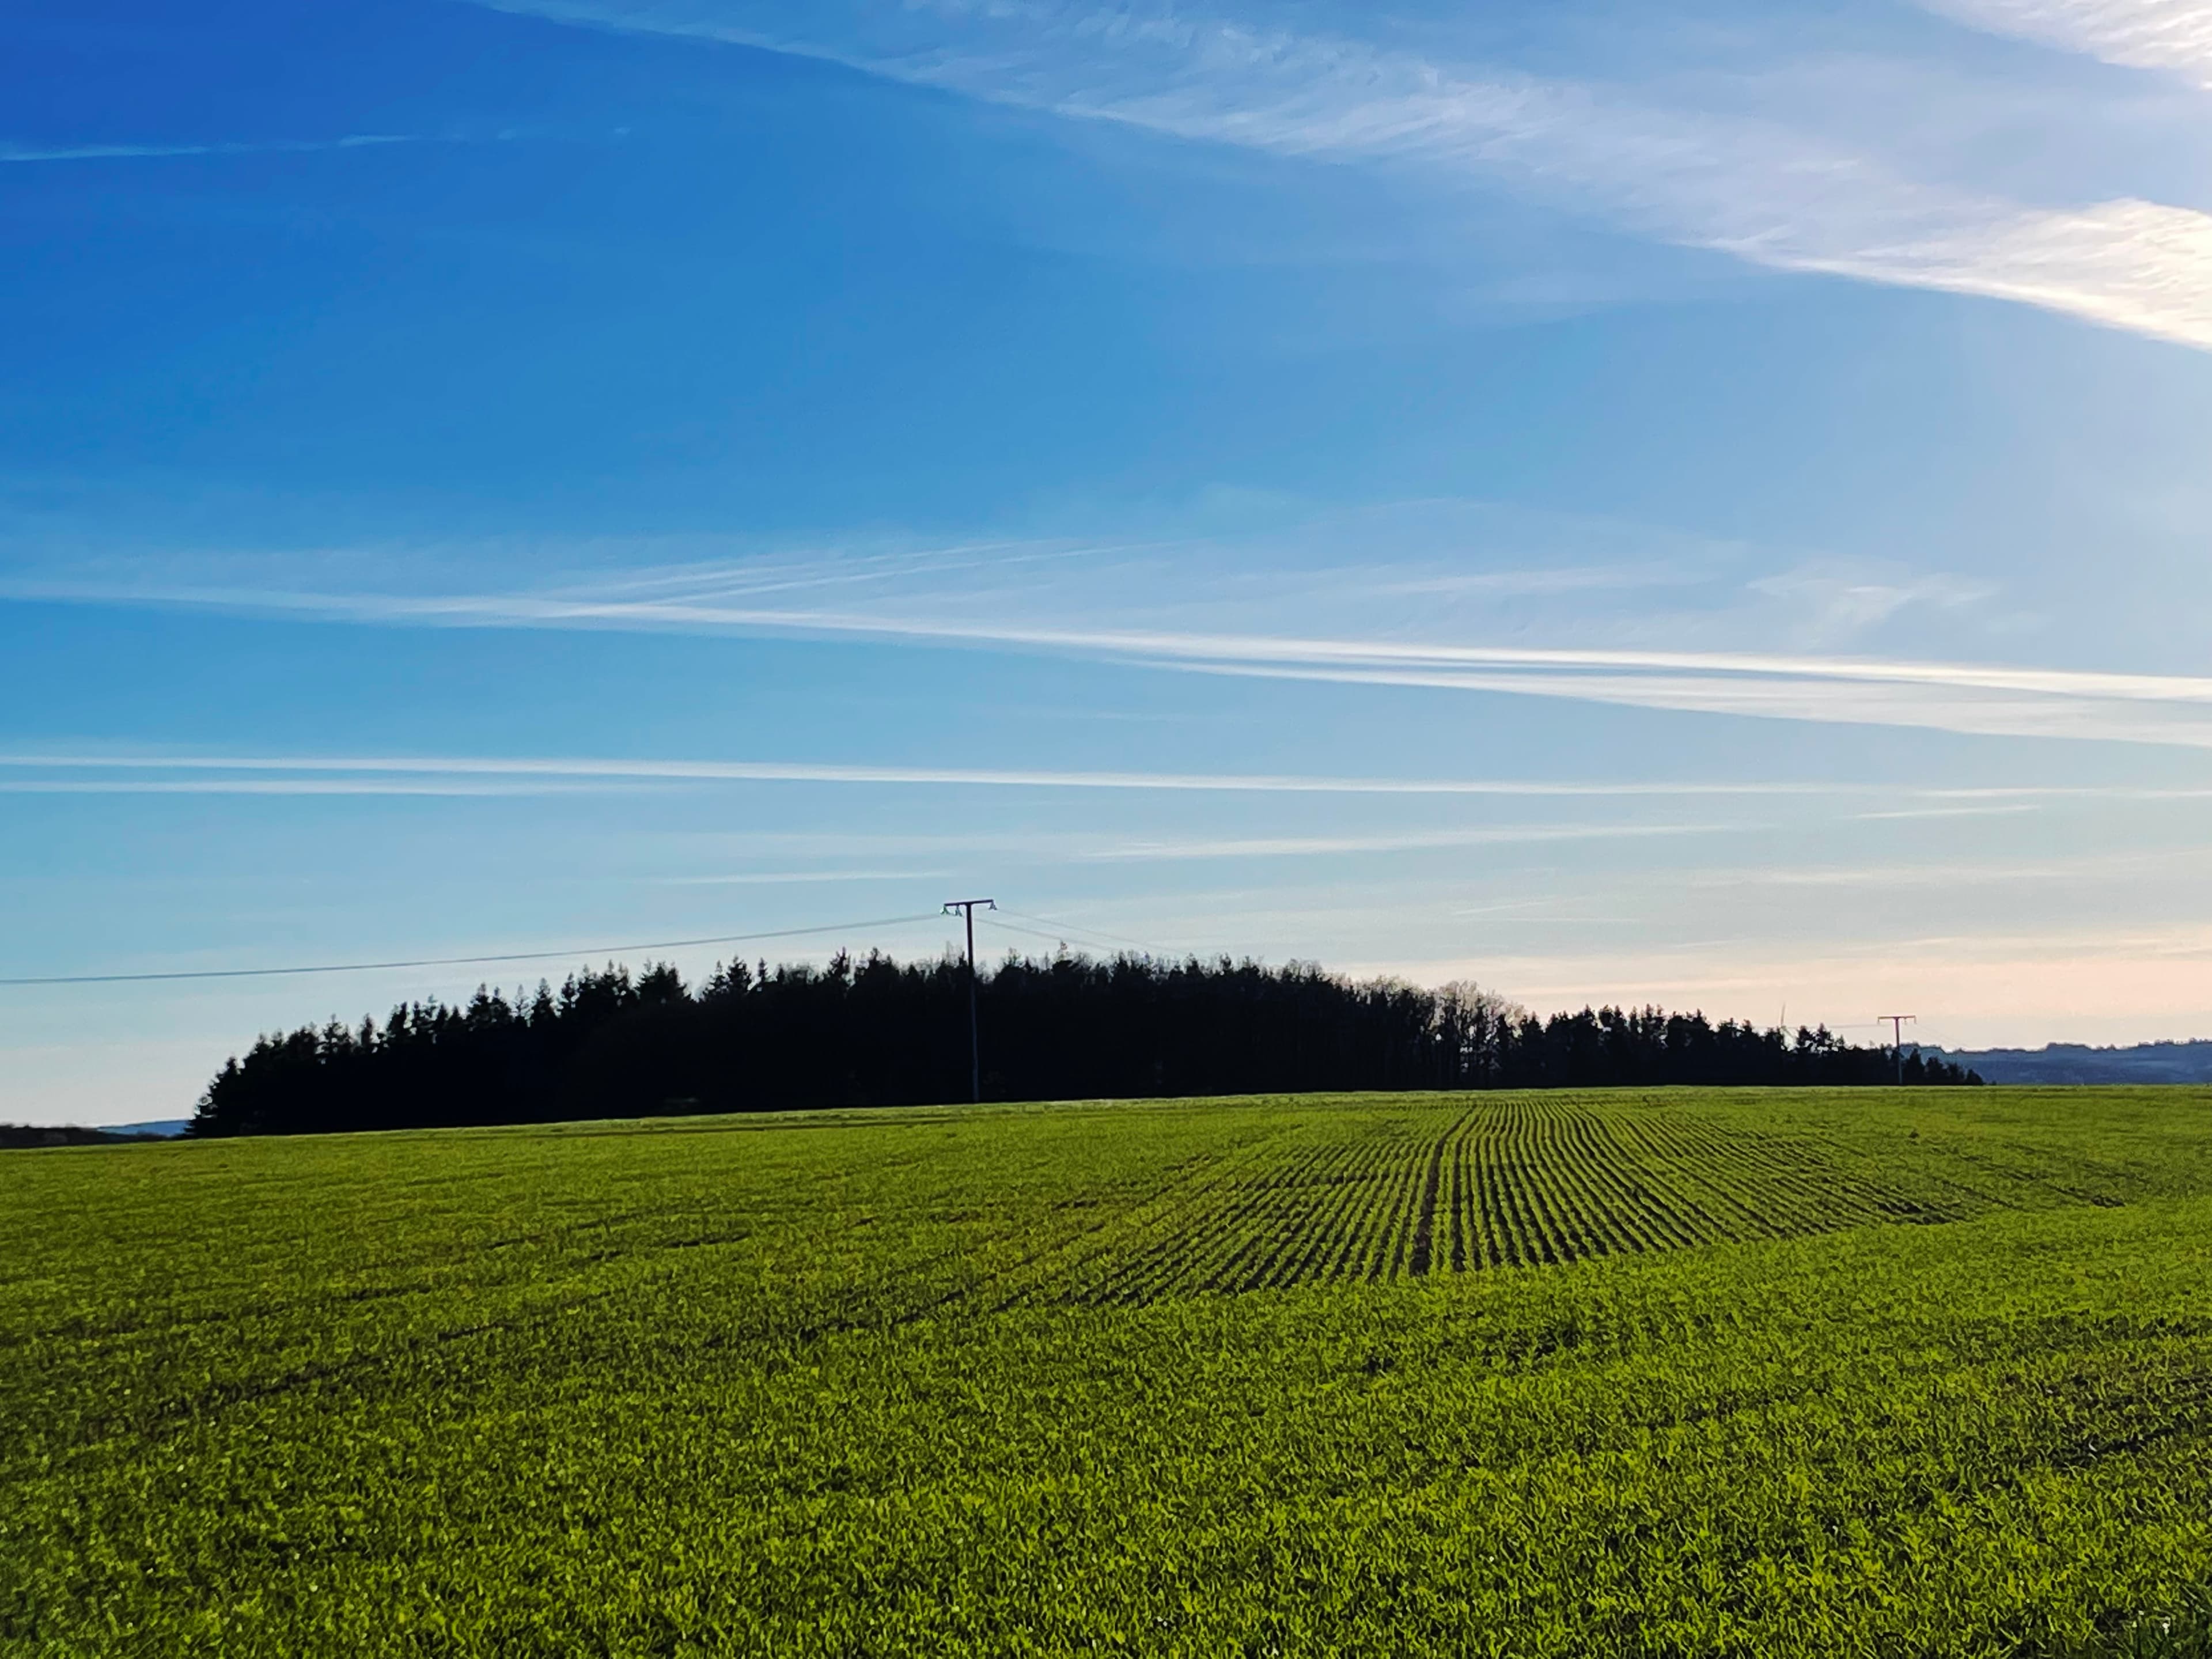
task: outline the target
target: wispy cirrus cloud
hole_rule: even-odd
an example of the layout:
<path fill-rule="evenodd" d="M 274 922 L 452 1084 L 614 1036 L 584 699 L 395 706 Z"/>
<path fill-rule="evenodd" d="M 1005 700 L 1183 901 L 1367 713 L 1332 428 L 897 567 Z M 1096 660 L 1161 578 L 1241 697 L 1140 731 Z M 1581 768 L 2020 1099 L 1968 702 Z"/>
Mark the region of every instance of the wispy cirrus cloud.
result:
<path fill-rule="evenodd" d="M 1731 823 L 1621 824 L 1555 823 L 1322 836 L 1213 836 L 1122 842 L 1079 854 L 1083 861 L 1115 863 L 1385 854 L 1527 844 L 1725 833 L 1760 827 Z"/>
<path fill-rule="evenodd" d="M 969 837 L 954 843 L 963 853 L 987 851 L 1024 863 L 1118 866 L 1254 860 L 1336 859 L 1507 847 L 1544 847 L 1560 843 L 1723 835 L 1764 829 L 1765 825 L 1731 822 L 1620 823 L 1551 823 L 1401 830 L 1370 830 L 1304 836 L 1191 836 L 1139 838 L 1040 833 L 1003 838 Z M 665 884 L 713 886 L 938 878 L 956 873 L 951 868 L 830 867 L 691 875 L 664 878 Z M 884 838 L 900 850 L 922 851 L 944 837 Z"/>
<path fill-rule="evenodd" d="M 1601 219 L 1651 240 L 1724 252 L 1757 265 L 2014 301 L 2202 349 L 2212 346 L 2212 219 L 2190 208 L 2127 197 L 2084 203 L 2027 204 L 1913 173 L 1783 122 L 1659 102 L 1622 89 L 1450 61 L 1370 44 L 1351 33 L 1304 33 L 1159 5 L 1110 7 L 951 0 L 893 7 L 827 3 L 799 9 L 759 0 L 483 0 L 496 8 L 614 29 L 700 38 L 834 61 L 878 76 L 994 102 L 1289 156 L 1415 168 L 1451 182 L 1486 184 Z M 2065 16 L 2116 41 L 2127 33 L 2117 0 L 1961 0 L 2001 11 Z M 2197 7 L 2136 5 L 2175 15 L 2125 50 L 2175 54 L 2193 51 Z"/>
<path fill-rule="evenodd" d="M 20 795 L 191 795 L 420 797 L 470 798 L 606 793 L 622 786 L 537 780 L 526 781 L 472 777 L 433 778 L 406 776 L 335 778 L 298 775 L 278 778 L 242 776 L 160 779 L 127 775 L 53 778 L 0 775 L 0 793 Z"/>
<path fill-rule="evenodd" d="M 329 139 L 310 140 L 270 140 L 179 143 L 138 143 L 45 145 L 0 142 L 0 163 L 76 162 L 141 159 L 237 156 L 291 154 L 373 148 L 427 142 L 418 134 L 353 134 Z"/>
<path fill-rule="evenodd" d="M 1677 712 L 1825 723 L 1909 727 L 1970 734 L 2212 748 L 2212 714 L 2203 711 L 2203 692 L 2190 689 L 2172 698 L 2114 688 L 2111 682 L 2132 677 L 2081 674 L 2072 687 L 2035 693 L 2024 689 L 2047 671 L 1984 669 L 1978 665 L 1805 658 L 1778 660 L 1740 653 L 1698 653 L 1700 672 L 1677 672 L 1678 653 L 1607 653 L 1604 672 L 1571 672 L 1583 653 L 1563 651 L 1498 663 L 1487 670 L 1447 662 L 1427 665 L 1390 660 L 1361 663 L 1339 658 L 1304 661 L 1185 659 L 1170 665 L 1198 672 L 1246 678 L 1534 696 Z"/>
<path fill-rule="evenodd" d="M 1762 779 L 1577 780 L 1480 777 L 1403 777 L 1220 772 L 1123 771 L 1075 769 L 940 767 L 678 757 L 178 754 L 118 750 L 100 753 L 0 753 L 0 793 L 538 793 L 708 784 L 786 783 L 1003 790 L 1581 801 L 1874 799 L 1923 803 L 1905 808 L 1852 811 L 1856 819 L 2008 815 L 2038 810 L 2043 803 L 2193 802 L 2212 799 L 2212 787 L 2031 783 L 1955 786 Z M 752 834 L 745 843 L 780 846 L 789 851 L 975 850 L 1033 845 L 1030 835 L 1001 843 L 986 836 L 858 836 L 812 831 L 799 836 Z M 1531 830 L 1520 826 L 1413 832 L 1370 851 L 1465 844 Z M 1170 855 L 1178 842 L 1091 842 L 1065 850 L 1086 859 Z M 1276 838 L 1266 846 L 1284 852 L 1328 852 L 1334 841 Z M 1650 834 L 1639 826 L 1601 826 L 1589 833 Z"/>
<path fill-rule="evenodd" d="M 1130 659 L 1419 673 L 1524 669 L 1705 672 L 1752 678 L 1906 684 L 2131 702 L 2212 703 L 2212 676 L 2154 674 L 1759 652 L 1655 650 L 1638 647 L 1510 646 L 1071 623 L 976 612 L 978 589 L 946 589 L 905 610 L 729 603 L 723 595 L 748 590 L 736 574 L 711 567 L 617 577 L 604 586 L 436 593 L 231 586 L 140 579 L 27 575 L 0 581 L 0 596 L 112 604 L 199 607 L 343 622 L 428 626 L 799 632 L 1088 653 Z M 1054 597 L 1010 590 L 996 594 L 1004 605 Z M 788 579 L 778 586 L 818 588 L 823 583 Z"/>
<path fill-rule="evenodd" d="M 2212 677 L 1793 652 L 1662 649 L 1637 645 L 1504 645 L 1391 636 L 1150 625 L 1064 620 L 1083 608 L 1048 589 L 954 588 L 852 607 L 754 603 L 741 578 L 710 568 L 622 579 L 606 587 L 422 594 L 19 579 L 0 590 L 21 597 L 64 597 L 110 603 L 189 605 L 385 625 L 792 634 L 1082 656 L 1155 669 L 1222 676 L 1540 697 L 1710 714 L 1924 728 L 1974 734 L 2212 747 Z M 1249 604 L 1227 609 L 1213 599 L 1208 617 L 1250 612 Z"/>
<path fill-rule="evenodd" d="M 2085 54 L 2117 65 L 2171 72 L 2212 90 L 2212 7 L 2201 0 L 1923 0 L 1932 9 L 1980 28 Z"/>
<path fill-rule="evenodd" d="M 453 793 L 501 786 L 520 789 L 559 787 L 561 781 L 598 783 L 783 782 L 993 788 L 1275 794 L 1621 799 L 1896 793 L 1880 786 L 1729 781 L 1589 781 L 1471 778 L 1398 778 L 1241 773 L 1146 772 L 1042 769 L 944 768 L 716 759 L 521 757 L 242 756 L 155 754 L 0 754 L 0 788 L 251 788 L 258 779 L 278 774 L 265 787 L 290 791 L 331 780 L 328 787 L 374 792 L 410 786 L 433 790 L 449 780 Z M 186 774 L 173 786 L 147 774 Z M 69 774 L 112 773 L 113 778 L 79 780 Z M 193 774 L 223 774 L 222 778 L 199 780 Z"/>
<path fill-rule="evenodd" d="M 757 872 L 663 878 L 661 884 L 687 886 L 781 886 L 798 884 L 894 882 L 942 878 L 952 873 L 944 869 L 830 869 Z"/>

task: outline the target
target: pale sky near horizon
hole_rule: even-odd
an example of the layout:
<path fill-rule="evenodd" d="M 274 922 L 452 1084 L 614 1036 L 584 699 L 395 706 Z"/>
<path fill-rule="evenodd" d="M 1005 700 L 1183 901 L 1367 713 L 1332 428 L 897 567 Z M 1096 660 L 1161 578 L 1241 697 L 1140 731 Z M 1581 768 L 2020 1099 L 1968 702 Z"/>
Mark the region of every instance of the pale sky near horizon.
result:
<path fill-rule="evenodd" d="M 0 980 L 518 953 L 823 927 L 744 955 L 944 949 L 941 899 L 988 892 L 1010 908 L 988 949 L 1143 946 L 1484 983 L 1537 1008 L 1644 1000 L 1872 1036 L 1893 1010 L 1952 1047 L 2212 1034 L 2212 0 L 1065 7 L 1050 0 L 500 0 L 173 8 L 95 0 L 0 15 Z M 309 977 L 0 987 L 0 1121 L 95 1122 L 185 1115 L 211 1070 L 262 1031 L 563 973 L 563 960 Z M 661 951 L 696 975 L 726 951 Z"/>

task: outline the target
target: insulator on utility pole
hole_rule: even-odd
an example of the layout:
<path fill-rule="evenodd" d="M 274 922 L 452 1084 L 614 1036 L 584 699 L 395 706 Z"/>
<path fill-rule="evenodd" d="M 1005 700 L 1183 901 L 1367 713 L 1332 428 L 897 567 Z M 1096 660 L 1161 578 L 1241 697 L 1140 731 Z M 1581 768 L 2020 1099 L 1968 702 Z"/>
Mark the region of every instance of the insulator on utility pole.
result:
<path fill-rule="evenodd" d="M 971 1053 L 971 1099 L 979 1103 L 981 1099 L 980 1042 L 977 1015 L 977 985 L 975 955 L 974 914 L 977 907 L 996 909 L 995 899 L 973 898 L 945 902 L 942 914 L 949 915 L 957 910 L 964 915 L 966 935 L 966 971 Z"/>

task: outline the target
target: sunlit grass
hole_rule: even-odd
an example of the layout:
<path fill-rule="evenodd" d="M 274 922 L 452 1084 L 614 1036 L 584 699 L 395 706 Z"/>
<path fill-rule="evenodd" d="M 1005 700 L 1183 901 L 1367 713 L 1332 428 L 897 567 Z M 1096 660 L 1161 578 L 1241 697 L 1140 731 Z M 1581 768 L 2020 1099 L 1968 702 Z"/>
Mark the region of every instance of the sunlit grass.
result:
<path fill-rule="evenodd" d="M 1983 1091 L 1398 1097 L 923 1111 L 21 1152 L 0 1170 L 0 1646 L 28 1653 L 1410 1653 L 1758 1655 L 2202 1653 L 2212 1532 L 2212 1096 L 2200 1091 Z"/>

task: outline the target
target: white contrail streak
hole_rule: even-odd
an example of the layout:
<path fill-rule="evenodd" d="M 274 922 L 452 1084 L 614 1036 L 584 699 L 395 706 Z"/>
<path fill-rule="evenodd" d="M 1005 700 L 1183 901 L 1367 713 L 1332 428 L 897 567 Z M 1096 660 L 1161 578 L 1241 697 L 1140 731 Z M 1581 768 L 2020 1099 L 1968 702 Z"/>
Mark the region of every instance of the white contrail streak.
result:
<path fill-rule="evenodd" d="M 527 778 L 657 781 L 746 781 L 1220 793 L 1588 798 L 1714 797 L 1899 793 L 1879 786 L 1714 781 L 1597 782 L 1483 779 L 1395 779 L 1268 774 L 1189 773 L 857 765 L 811 763 L 546 757 L 261 757 L 127 755 L 53 755 L 0 754 L 0 769 L 383 775 L 397 777 Z M 0 780 L 0 788 L 17 787 L 15 780 Z"/>
<path fill-rule="evenodd" d="M 809 783 L 1059 790 L 1570 799 L 1729 799 L 1864 797 L 1972 805 L 1943 806 L 1943 811 L 2021 811 L 2008 803 L 2075 800 L 2190 801 L 2212 799 L 2212 786 L 2023 785 L 1915 787 L 1877 781 L 1749 780 L 1562 781 L 1493 778 L 1389 778 L 1289 774 L 901 766 L 713 759 L 549 757 L 271 756 L 135 753 L 70 754 L 28 752 L 0 753 L 1 775 L 0 792 L 178 792 L 539 793 L 691 782 Z M 218 777 L 154 778 L 152 773 L 223 774 Z M 115 773 L 109 778 L 40 777 L 56 774 Z"/>
<path fill-rule="evenodd" d="M 1443 672 L 1486 668 L 1536 672 L 1582 670 L 1635 673 L 1687 672 L 1741 678 L 1908 685 L 2133 702 L 2212 705 L 2212 677 L 1856 657 L 1613 647 L 1513 647 L 1138 629 L 1080 628 L 974 618 L 740 606 L 675 599 L 639 600 L 522 592 L 432 596 L 140 585 L 90 588 L 66 582 L 21 580 L 0 585 L 0 594 L 106 603 L 168 604 L 313 616 L 337 620 L 463 626 L 763 630 L 1031 648 L 1166 663 L 1373 671 Z"/>
<path fill-rule="evenodd" d="M 111 586 L 21 578 L 0 583 L 0 595 L 106 604 L 171 605 L 383 625 L 790 634 L 1079 655 L 1140 666 L 1209 674 L 1535 696 L 1699 714 L 1946 730 L 1960 733 L 2212 748 L 2212 677 L 1769 652 L 1683 651 L 1621 647 L 1528 647 L 1134 627 L 1072 626 L 982 615 L 755 606 L 674 594 L 650 599 L 613 597 L 589 590 L 418 595 L 128 583 Z"/>
<path fill-rule="evenodd" d="M 418 136 L 404 134 L 356 134 L 333 139 L 246 141 L 195 143 L 105 143 L 45 146 L 0 143 L 0 163 L 30 163 L 295 154 L 377 147 L 422 142 Z"/>

